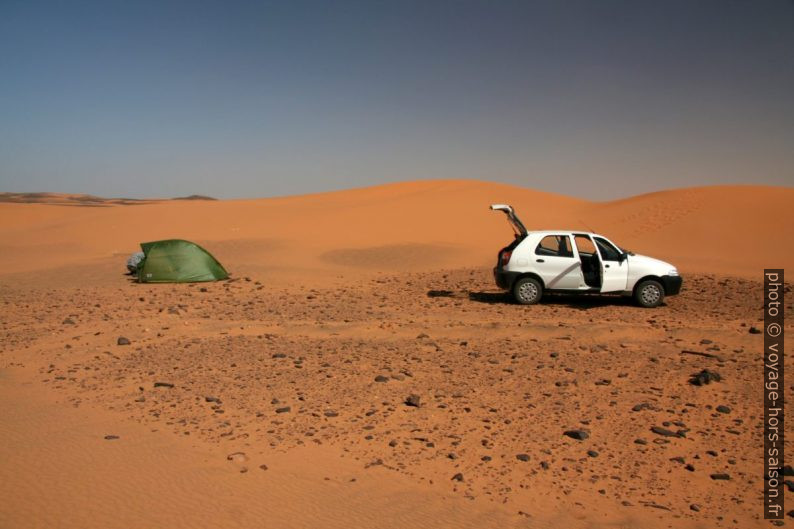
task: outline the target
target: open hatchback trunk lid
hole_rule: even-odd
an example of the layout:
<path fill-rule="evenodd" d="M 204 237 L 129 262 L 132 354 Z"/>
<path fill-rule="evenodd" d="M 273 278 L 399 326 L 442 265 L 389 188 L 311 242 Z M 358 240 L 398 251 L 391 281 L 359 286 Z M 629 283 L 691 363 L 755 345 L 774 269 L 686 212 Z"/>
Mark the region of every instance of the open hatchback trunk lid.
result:
<path fill-rule="evenodd" d="M 527 231 L 524 225 L 516 215 L 513 209 L 510 205 L 502 204 L 492 204 L 489 209 L 496 211 L 496 210 L 503 211 L 507 217 L 508 221 L 513 229 L 516 235 L 523 237 L 527 235 Z"/>

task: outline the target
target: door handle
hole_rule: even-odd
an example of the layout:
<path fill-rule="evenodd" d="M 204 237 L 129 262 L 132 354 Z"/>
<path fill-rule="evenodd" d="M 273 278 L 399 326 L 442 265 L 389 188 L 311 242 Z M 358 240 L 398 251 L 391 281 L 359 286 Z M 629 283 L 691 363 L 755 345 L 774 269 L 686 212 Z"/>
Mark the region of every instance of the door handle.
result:
<path fill-rule="evenodd" d="M 542 263 L 545 262 L 544 259 L 536 259 L 536 262 Z"/>
<path fill-rule="evenodd" d="M 611 266 L 609 264 L 605 264 L 605 268 L 609 268 Z"/>

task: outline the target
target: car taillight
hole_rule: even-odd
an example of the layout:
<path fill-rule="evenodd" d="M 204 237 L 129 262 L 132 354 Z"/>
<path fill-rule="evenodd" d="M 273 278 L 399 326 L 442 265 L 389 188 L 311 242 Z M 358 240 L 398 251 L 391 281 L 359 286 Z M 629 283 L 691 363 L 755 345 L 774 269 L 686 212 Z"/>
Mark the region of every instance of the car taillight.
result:
<path fill-rule="evenodd" d="M 506 250 L 501 253 L 501 266 L 503 266 L 507 265 L 511 257 L 512 253 L 512 251 Z"/>

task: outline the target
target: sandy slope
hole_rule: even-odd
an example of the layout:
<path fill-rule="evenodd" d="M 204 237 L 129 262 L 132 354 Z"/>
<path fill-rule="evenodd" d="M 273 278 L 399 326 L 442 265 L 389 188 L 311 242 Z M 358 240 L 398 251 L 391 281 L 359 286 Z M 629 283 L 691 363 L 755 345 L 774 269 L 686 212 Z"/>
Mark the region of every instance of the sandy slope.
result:
<path fill-rule="evenodd" d="M 222 201 L 165 201 L 132 206 L 90 207 L 0 203 L 0 251 L 4 256 L 4 273 L 66 267 L 101 260 L 116 262 L 136 249 L 141 241 L 169 238 L 185 238 L 205 244 L 232 272 L 276 274 L 280 271 L 302 275 L 343 273 L 365 270 L 413 270 L 490 264 L 497 250 L 511 237 L 502 215 L 487 210 L 491 202 L 512 203 L 529 229 L 571 228 L 596 230 L 635 252 L 670 260 L 684 271 L 757 276 L 759 268 L 791 265 L 794 261 L 794 248 L 781 242 L 785 234 L 794 231 L 794 217 L 785 213 L 794 200 L 794 189 L 751 186 L 708 187 L 661 192 L 608 203 L 593 203 L 505 185 L 473 181 L 431 181 L 396 184 L 341 192 L 271 199 Z"/>
<path fill-rule="evenodd" d="M 87 207 L 15 203 L 0 204 L 0 411 L 0 527 L 632 527 L 766 527 L 760 516 L 760 400 L 756 398 L 760 336 L 747 331 L 760 319 L 760 267 L 792 265 L 792 251 L 784 238 L 794 227 L 784 210 L 794 199 L 792 188 L 724 187 L 668 191 L 607 203 L 595 203 L 484 182 L 443 181 L 399 184 L 334 193 L 247 201 L 178 201 Z M 657 310 L 641 310 L 620 299 L 551 298 L 537 307 L 517 307 L 493 286 L 489 266 L 511 235 L 502 215 L 487 210 L 489 202 L 511 202 L 530 228 L 593 228 L 634 251 L 673 261 L 685 274 L 685 290 Z M 124 258 L 142 241 L 168 237 L 194 239 L 209 248 L 234 274 L 234 281 L 202 285 L 140 285 L 122 274 Z M 723 381 L 703 388 L 687 383 L 692 373 L 704 368 L 720 371 Z M 591 436 L 580 442 L 563 435 L 569 429 L 585 429 Z M 672 437 L 651 432 L 653 425 L 681 433 Z M 422 397 L 419 408 L 404 404 L 410 393 Z M 710 479 L 713 473 L 729 473 L 728 482 Z M 116 345 L 119 335 L 131 339 L 132 345 Z"/>

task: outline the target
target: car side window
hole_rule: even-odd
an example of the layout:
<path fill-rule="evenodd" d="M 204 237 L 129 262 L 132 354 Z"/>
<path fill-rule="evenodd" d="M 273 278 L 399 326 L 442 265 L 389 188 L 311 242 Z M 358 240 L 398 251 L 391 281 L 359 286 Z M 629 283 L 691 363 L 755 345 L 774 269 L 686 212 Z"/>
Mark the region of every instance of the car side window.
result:
<path fill-rule="evenodd" d="M 612 245 L 604 239 L 599 237 L 594 237 L 595 241 L 597 245 L 602 258 L 605 261 L 619 261 L 621 253 Z"/>
<path fill-rule="evenodd" d="M 573 257 L 573 253 L 571 249 L 570 240 L 567 235 L 548 235 L 541 240 L 535 250 L 535 255 L 541 255 L 563 257 Z"/>

